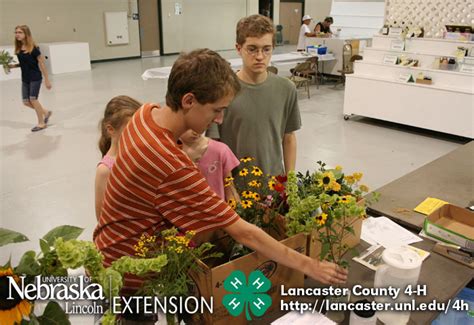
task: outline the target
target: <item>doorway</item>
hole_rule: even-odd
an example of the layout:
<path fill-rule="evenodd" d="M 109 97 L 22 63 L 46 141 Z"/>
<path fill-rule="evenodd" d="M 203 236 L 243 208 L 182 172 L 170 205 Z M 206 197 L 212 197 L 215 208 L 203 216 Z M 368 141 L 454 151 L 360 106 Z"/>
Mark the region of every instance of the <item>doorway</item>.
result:
<path fill-rule="evenodd" d="M 283 37 L 283 44 L 287 44 L 296 45 L 298 42 L 299 32 L 302 22 L 301 20 L 303 16 L 304 6 L 304 0 L 293 0 L 295 1 L 287 0 L 281 0 L 280 3 L 280 13 L 279 22 L 283 27 L 282 31 Z"/>
<path fill-rule="evenodd" d="M 141 52 L 141 57 L 145 57 L 160 56 L 160 35 L 159 12 L 159 0 L 138 0 L 139 24 L 139 32 Z"/>
<path fill-rule="evenodd" d="M 274 3 L 273 5 L 273 0 L 259 0 L 259 14 L 265 16 L 266 16 L 273 20 L 273 9 Z"/>

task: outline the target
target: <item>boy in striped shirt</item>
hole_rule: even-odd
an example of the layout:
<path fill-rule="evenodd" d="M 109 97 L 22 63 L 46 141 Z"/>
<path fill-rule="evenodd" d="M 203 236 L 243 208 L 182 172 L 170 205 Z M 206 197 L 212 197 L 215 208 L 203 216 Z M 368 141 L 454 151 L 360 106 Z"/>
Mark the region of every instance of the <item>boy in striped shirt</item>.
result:
<path fill-rule="evenodd" d="M 94 241 L 105 257 L 105 266 L 124 255 L 134 255 L 133 247 L 142 233 L 154 234 L 166 228 L 176 227 L 183 231 L 194 230 L 200 232 L 222 229 L 240 243 L 283 265 L 294 268 L 323 283 L 344 283 L 348 273 L 332 263 L 314 260 L 283 245 L 254 225 L 243 220 L 220 198 L 210 188 L 198 169 L 177 143 L 180 136 L 190 128 L 201 135 L 213 122 L 222 123 L 224 111 L 240 89 L 239 81 L 227 62 L 216 53 L 207 49 L 200 49 L 180 56 L 173 66 L 169 77 L 166 104 L 163 108 L 153 104 L 145 104 L 136 112 L 123 131 L 119 145 L 119 152 L 107 185 L 99 223 L 94 233 Z M 126 277 L 124 292 L 131 293 L 140 287 L 141 282 L 138 278 Z"/>

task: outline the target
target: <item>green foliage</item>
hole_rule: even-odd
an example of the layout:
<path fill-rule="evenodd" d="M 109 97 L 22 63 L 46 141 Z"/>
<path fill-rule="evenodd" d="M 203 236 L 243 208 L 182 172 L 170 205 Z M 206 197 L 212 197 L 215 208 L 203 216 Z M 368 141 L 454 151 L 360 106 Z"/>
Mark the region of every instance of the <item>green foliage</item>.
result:
<path fill-rule="evenodd" d="M 318 161 L 318 166 L 315 172 L 297 173 L 289 172 L 286 191 L 288 198 L 289 210 L 286 216 L 288 221 L 287 230 L 288 236 L 303 232 L 309 234 L 314 230 L 318 231 L 322 248 L 320 256 L 321 260 L 329 260 L 344 266 L 348 263 L 342 260 L 342 254 L 347 250 L 347 246 L 342 243 L 344 237 L 349 233 L 354 234 L 354 230 L 351 225 L 355 218 L 363 218 L 366 214 L 365 203 L 369 203 L 378 198 L 378 194 L 374 194 L 371 198 L 367 197 L 362 201 L 363 195 L 369 191 L 368 186 L 359 183 L 363 173 L 355 173 L 351 175 L 345 175 L 340 166 L 333 169 L 326 169 L 326 163 Z"/>
<path fill-rule="evenodd" d="M 136 254 L 139 256 L 151 258 L 164 255 L 167 257 L 167 263 L 162 268 L 159 274 L 148 277 L 143 286 L 140 293 L 147 295 L 174 296 L 183 296 L 189 294 L 189 289 L 194 283 L 189 276 L 189 272 L 199 270 L 197 260 L 204 260 L 210 258 L 220 257 L 222 253 L 211 253 L 210 251 L 213 245 L 209 243 L 204 243 L 200 246 L 196 247 L 191 240 L 195 233 L 193 231 L 189 231 L 184 234 L 178 233 L 178 229 L 172 228 L 167 230 L 162 231 L 158 238 L 154 236 L 150 236 L 146 234 L 142 235 L 135 248 Z"/>
<path fill-rule="evenodd" d="M 4 246 L 11 243 L 15 243 L 24 242 L 29 240 L 26 236 L 18 232 L 3 228 L 0 228 L 0 247 Z"/>

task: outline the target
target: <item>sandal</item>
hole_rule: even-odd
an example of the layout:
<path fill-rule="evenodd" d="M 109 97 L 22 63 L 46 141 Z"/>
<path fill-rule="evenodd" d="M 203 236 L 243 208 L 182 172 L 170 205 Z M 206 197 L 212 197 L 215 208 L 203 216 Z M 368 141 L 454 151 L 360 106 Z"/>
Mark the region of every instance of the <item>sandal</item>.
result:
<path fill-rule="evenodd" d="M 44 123 L 47 124 L 48 124 L 49 120 L 50 116 L 51 118 L 52 112 L 53 111 L 48 111 L 48 112 L 44 119 Z"/>
<path fill-rule="evenodd" d="M 32 132 L 35 132 L 40 131 L 46 128 L 47 126 L 45 125 L 44 127 L 36 126 L 31 129 Z"/>

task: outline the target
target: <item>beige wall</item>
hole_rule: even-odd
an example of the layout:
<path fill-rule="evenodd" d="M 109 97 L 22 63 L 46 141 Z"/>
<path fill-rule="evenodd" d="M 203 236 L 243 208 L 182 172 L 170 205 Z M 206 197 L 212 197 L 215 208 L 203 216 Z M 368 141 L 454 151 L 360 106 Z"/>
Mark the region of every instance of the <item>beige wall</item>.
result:
<path fill-rule="evenodd" d="M 310 28 L 314 27 L 316 23 L 322 20 L 326 17 L 329 16 L 331 9 L 332 0 L 306 0 L 305 5 L 304 14 L 308 14 L 315 20 L 311 23 Z"/>
<path fill-rule="evenodd" d="M 225 50 L 234 48 L 235 40 L 235 27 L 238 20 L 247 15 L 247 0 L 162 0 L 163 50 L 165 54 L 191 50 L 192 49 L 206 47 L 215 50 Z M 175 15 L 175 4 L 179 2 L 182 6 L 182 15 Z"/>
<path fill-rule="evenodd" d="M 0 26 L 0 45 L 11 45 L 13 41 L 14 26 L 21 24 L 26 24 L 30 26 L 34 38 L 37 43 L 69 41 L 89 42 L 91 60 L 96 60 L 140 56 L 138 20 L 128 20 L 129 34 L 129 45 L 106 46 L 106 40 L 104 18 L 104 11 L 120 11 L 137 12 L 136 0 L 0 0 L 1 21 Z M 49 16 L 51 21 L 46 21 Z"/>

